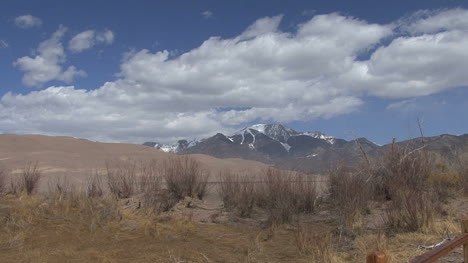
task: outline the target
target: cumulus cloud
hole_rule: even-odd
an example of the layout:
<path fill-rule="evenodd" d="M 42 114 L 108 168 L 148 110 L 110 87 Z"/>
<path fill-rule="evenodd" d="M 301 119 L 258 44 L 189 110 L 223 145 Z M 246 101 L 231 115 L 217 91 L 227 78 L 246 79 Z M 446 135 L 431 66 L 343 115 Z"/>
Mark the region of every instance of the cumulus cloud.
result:
<path fill-rule="evenodd" d="M 107 82 L 100 87 L 89 91 L 68 87 L 53 87 L 23 95 L 8 93 L 0 101 L 0 127 L 5 127 L 11 132 L 39 132 L 52 134 L 59 133 L 101 140 L 141 142 L 149 139 L 166 142 L 187 137 L 203 137 L 253 121 L 276 121 L 287 122 L 320 118 L 330 118 L 355 111 L 371 96 L 386 98 L 399 98 L 403 101 L 457 87 L 468 85 L 468 75 L 462 70 L 467 68 L 468 28 L 464 28 L 461 23 L 445 22 L 436 30 L 428 29 L 408 30 L 433 19 L 444 21 L 441 17 L 454 14 L 445 9 L 407 22 L 405 34 L 400 33 L 394 23 L 386 25 L 374 24 L 358 19 L 337 14 L 316 15 L 292 32 L 280 31 L 281 16 L 261 18 L 237 36 L 232 38 L 211 37 L 195 48 L 174 58 L 167 50 L 158 51 L 138 50 L 126 54 L 120 66 L 119 79 Z M 368 59 L 360 59 L 362 54 L 368 54 Z M 388 107 L 395 108 L 397 104 Z"/>
<path fill-rule="evenodd" d="M 200 14 L 204 17 L 202 18 L 208 19 L 213 17 L 213 12 L 209 10 L 205 10 L 207 11 L 204 11 Z"/>
<path fill-rule="evenodd" d="M 112 31 L 106 30 L 102 32 L 98 32 L 94 30 L 87 30 L 76 35 L 70 40 L 69 45 L 69 49 L 73 52 L 78 53 L 90 48 L 97 44 L 109 44 L 113 43 L 114 39 L 114 35 Z"/>
<path fill-rule="evenodd" d="M 35 17 L 31 15 L 22 15 L 17 17 L 16 17 L 14 21 L 16 26 L 17 26 L 24 29 L 29 28 L 40 26 L 42 25 L 42 20 L 39 18 Z"/>
<path fill-rule="evenodd" d="M 36 51 L 37 55 L 33 57 L 26 56 L 17 59 L 13 64 L 25 73 L 22 80 L 24 85 L 29 86 L 39 86 L 51 80 L 58 80 L 69 84 L 76 76 L 84 76 L 87 74 L 83 71 L 78 69 L 74 66 L 70 66 L 65 70 L 62 69 L 62 65 L 66 60 L 64 49 L 61 40 L 67 30 L 64 26 L 60 26 L 58 30 L 48 39 L 40 43 Z"/>

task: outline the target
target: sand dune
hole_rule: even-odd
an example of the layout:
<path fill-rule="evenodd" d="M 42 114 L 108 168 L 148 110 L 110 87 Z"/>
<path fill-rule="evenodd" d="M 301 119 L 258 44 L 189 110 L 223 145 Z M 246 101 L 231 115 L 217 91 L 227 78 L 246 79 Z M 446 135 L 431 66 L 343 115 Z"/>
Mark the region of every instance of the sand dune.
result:
<path fill-rule="evenodd" d="M 94 169 L 104 169 L 106 161 L 123 160 L 149 160 L 154 159 L 160 161 L 164 161 L 174 155 L 161 152 L 155 149 L 141 145 L 117 143 L 103 143 L 69 137 L 60 136 L 28 135 L 0 134 L 0 165 L 7 168 L 14 173 L 19 171 L 29 163 L 37 161 L 46 178 L 58 175 L 69 175 L 72 181 L 82 181 L 86 179 Z M 210 156 L 199 154 L 195 154 L 190 156 L 192 156 L 202 164 L 204 168 L 208 170 L 215 175 L 224 170 L 230 170 L 236 172 L 241 172 L 256 173 L 268 166 L 259 162 L 237 159 L 218 159 Z M 212 176 L 212 180 L 215 180 L 216 176 Z"/>

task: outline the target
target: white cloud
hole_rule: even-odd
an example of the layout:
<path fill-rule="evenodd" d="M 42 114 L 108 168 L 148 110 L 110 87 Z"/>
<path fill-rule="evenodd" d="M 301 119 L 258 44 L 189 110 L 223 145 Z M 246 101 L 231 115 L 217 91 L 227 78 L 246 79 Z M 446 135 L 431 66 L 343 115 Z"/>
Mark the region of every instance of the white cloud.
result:
<path fill-rule="evenodd" d="M 112 31 L 106 30 L 102 32 L 98 32 L 94 30 L 88 30 L 80 33 L 76 35 L 70 40 L 69 45 L 69 49 L 73 52 L 78 53 L 90 48 L 97 44 L 103 43 L 104 44 L 111 44 L 114 39 L 114 35 Z"/>
<path fill-rule="evenodd" d="M 0 38 L 0 48 L 8 48 L 9 46 L 8 42 L 4 41 L 6 40 L 1 40 Z"/>
<path fill-rule="evenodd" d="M 13 64 L 25 73 L 22 80 L 24 85 L 29 86 L 39 86 L 49 81 L 56 80 L 65 81 L 63 82 L 70 83 L 76 76 L 85 76 L 86 74 L 84 71 L 76 69 L 74 66 L 70 66 L 63 72 L 62 65 L 66 60 L 63 46 L 60 42 L 67 29 L 61 25 L 58 30 L 48 39 L 40 43 L 36 51 L 37 55 L 33 57 L 26 56 L 17 59 Z"/>
<path fill-rule="evenodd" d="M 369 60 L 354 62 L 353 69 L 342 76 L 336 85 L 348 85 L 352 88 L 375 96 L 389 98 L 408 98 L 433 94 L 452 88 L 468 86 L 468 76 L 464 69 L 468 68 L 468 28 L 468 22 L 463 28 L 462 17 L 468 20 L 468 10 L 455 9 L 436 12 L 429 17 L 425 17 L 412 21 L 402 28 L 409 29 L 408 33 L 416 35 L 407 35 L 396 37 L 386 46 L 380 46 L 371 56 Z M 433 27 L 433 21 L 439 21 L 437 28 Z"/>
<path fill-rule="evenodd" d="M 277 15 L 279 16 L 271 17 L 267 17 L 259 19 L 245 30 L 238 38 L 239 40 L 243 40 L 269 33 L 272 33 L 278 30 L 278 27 L 283 17 L 282 15 Z"/>
<path fill-rule="evenodd" d="M 468 84 L 468 76 L 464 71 L 468 66 L 468 56 L 465 50 L 468 43 L 468 32 L 458 23 L 450 23 L 442 29 L 424 33 L 408 31 L 403 36 L 395 33 L 395 24 L 380 25 L 337 14 L 316 15 L 305 23 L 298 26 L 296 32 L 284 32 L 279 29 L 281 16 L 259 19 L 236 37 L 225 39 L 214 37 L 207 39 L 202 45 L 176 57 L 171 57 L 169 51 L 165 50 L 153 53 L 147 50 L 137 50 L 126 54 L 122 63 L 119 78 L 91 91 L 80 90 L 73 87 L 53 87 L 23 95 L 7 94 L 0 101 L 0 126 L 11 132 L 37 132 L 53 134 L 65 134 L 101 140 L 140 142 L 151 139 L 166 142 L 186 137 L 203 137 L 253 120 L 286 122 L 319 118 L 328 118 L 356 111 L 368 96 L 409 99 Z M 410 20 L 408 28 L 430 18 L 443 15 L 445 11 L 440 11 L 423 18 Z M 369 54 L 369 59 L 358 59 L 363 54 Z"/>
<path fill-rule="evenodd" d="M 42 24 L 42 20 L 39 18 L 35 17 L 31 15 L 22 15 L 15 18 L 15 22 L 16 26 L 17 26 L 24 29 L 29 28 L 30 28 L 43 25 Z"/>
<path fill-rule="evenodd" d="M 207 11 L 203 11 L 201 14 L 205 19 L 212 18 L 213 16 L 213 12 L 209 10 L 205 10 Z"/>
<path fill-rule="evenodd" d="M 409 100 L 404 100 L 398 101 L 390 104 L 385 108 L 388 110 L 400 111 L 405 112 L 414 111 L 416 108 L 416 101 L 413 99 L 407 99 Z"/>
<path fill-rule="evenodd" d="M 409 23 L 402 25 L 403 29 L 413 34 L 436 33 L 441 31 L 454 30 L 460 30 L 464 31 L 468 30 L 468 18 L 467 11 L 463 9 L 457 9 L 443 10 L 439 10 L 433 11 L 425 10 L 417 12 L 409 18 Z"/>

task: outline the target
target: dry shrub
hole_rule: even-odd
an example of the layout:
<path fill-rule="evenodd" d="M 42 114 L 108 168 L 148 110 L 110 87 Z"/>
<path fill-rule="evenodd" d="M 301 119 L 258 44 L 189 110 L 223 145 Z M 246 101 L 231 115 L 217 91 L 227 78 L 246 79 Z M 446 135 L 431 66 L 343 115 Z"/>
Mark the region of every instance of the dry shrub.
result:
<path fill-rule="evenodd" d="M 158 164 L 156 160 L 152 160 L 148 162 L 140 162 L 139 168 L 138 187 L 138 191 L 141 193 L 155 192 L 159 192 L 161 188 L 161 179 L 160 170 Z"/>
<path fill-rule="evenodd" d="M 450 168 L 444 163 L 437 163 L 435 166 L 435 170 L 429 178 L 429 182 L 435 191 L 438 197 L 441 201 L 445 202 L 451 197 L 455 196 L 460 187 L 463 183 L 463 179 L 462 175 L 458 172 Z"/>
<path fill-rule="evenodd" d="M 103 184 L 102 175 L 100 175 L 96 170 L 91 177 L 87 178 L 85 194 L 87 198 L 96 198 L 101 197 L 104 195 Z"/>
<path fill-rule="evenodd" d="M 393 144 L 389 152 L 385 155 L 382 167 L 379 171 L 382 184 L 380 188 L 384 190 L 390 203 L 386 206 L 386 216 L 384 220 L 389 229 L 397 231 L 417 231 L 432 225 L 438 204 L 439 199 L 430 182 L 430 179 L 434 171 L 434 156 L 420 148 L 411 151 Z"/>
<path fill-rule="evenodd" d="M 246 175 L 233 174 L 229 172 L 225 172 L 224 174 L 220 176 L 221 182 L 219 189 L 219 193 L 222 199 L 224 206 L 227 210 L 237 210 L 238 214 L 242 217 L 249 217 L 253 211 L 256 199 L 255 183 L 251 181 L 255 180 L 255 179 Z"/>
<path fill-rule="evenodd" d="M 312 213 L 315 208 L 318 196 L 315 179 L 306 175 L 277 170 L 272 168 L 267 168 L 261 176 L 238 175 L 226 172 L 221 176 L 221 183 L 219 189 L 219 193 L 223 201 L 225 208 L 229 210 L 236 210 L 241 217 L 249 217 L 256 207 L 266 210 L 269 223 L 273 225 L 291 222 L 294 216 L 303 213 Z"/>
<path fill-rule="evenodd" d="M 406 187 L 411 190 L 418 191 L 422 189 L 428 189 L 430 186 L 428 181 L 434 169 L 433 162 L 434 164 L 434 156 L 430 153 L 421 148 L 410 151 L 408 147 L 403 148 L 393 144 L 389 152 L 384 157 L 382 168 L 379 172 L 381 177 L 383 180 L 383 188 L 387 195 L 388 199 L 392 200 L 394 197 L 402 187 Z"/>
<path fill-rule="evenodd" d="M 322 229 L 317 229 L 312 226 L 304 225 L 299 225 L 295 232 L 295 239 L 297 247 L 301 254 L 307 256 L 311 262 L 316 262 L 331 263 L 336 262 L 334 254 L 333 241 L 333 235 L 329 232 Z"/>
<path fill-rule="evenodd" d="M 136 163 L 132 161 L 116 161 L 112 162 L 106 162 L 106 174 L 107 182 L 110 192 L 115 196 L 119 198 L 128 198 L 134 194 L 136 186 L 137 179 L 136 175 L 137 169 Z"/>
<path fill-rule="evenodd" d="M 157 213 L 167 211 L 171 208 L 178 202 L 170 195 L 168 191 L 162 189 L 162 179 L 159 168 L 158 163 L 154 160 L 147 163 L 140 163 L 139 186 L 139 190 L 142 194 L 143 206 L 147 212 L 152 213 Z"/>
<path fill-rule="evenodd" d="M 209 173 L 203 170 L 199 162 L 188 156 L 178 156 L 170 159 L 163 163 L 163 174 L 168 190 L 176 199 L 181 200 L 188 196 L 189 197 L 196 197 L 201 200 L 207 192 Z"/>
<path fill-rule="evenodd" d="M 295 174 L 277 170 L 269 167 L 261 178 L 262 182 L 258 187 L 257 200 L 258 206 L 267 210 L 269 217 L 269 221 L 273 224 L 277 224 L 288 223 L 292 221 L 294 215 L 301 213 L 310 213 L 314 211 L 315 202 L 317 198 L 316 183 L 313 179 L 300 174 Z"/>
<path fill-rule="evenodd" d="M 72 184 L 70 182 L 67 176 L 56 176 L 53 181 L 49 182 L 48 183 L 48 189 L 49 195 L 56 197 L 54 198 L 63 199 L 69 199 L 74 193 L 74 188 Z"/>
<path fill-rule="evenodd" d="M 369 185 L 366 182 L 367 174 L 362 172 L 352 171 L 343 166 L 339 166 L 335 169 L 330 171 L 329 178 L 329 199 L 333 205 L 337 208 L 339 217 L 340 223 L 344 228 L 344 230 L 352 232 L 362 227 L 363 221 L 363 214 L 368 211 L 367 201 L 370 197 Z"/>
<path fill-rule="evenodd" d="M 11 178 L 10 183 L 10 192 L 14 194 L 18 194 L 19 193 L 24 192 L 28 195 L 33 194 L 37 189 L 40 180 L 42 176 L 41 172 L 38 168 L 38 162 L 34 163 L 28 163 L 23 169 L 20 175 L 14 176 L 16 177 Z"/>
<path fill-rule="evenodd" d="M 7 172 L 4 168 L 0 166 L 0 193 L 3 193 L 6 189 L 6 182 Z"/>
<path fill-rule="evenodd" d="M 390 230 L 403 231 L 416 231 L 430 228 L 433 225 L 436 211 L 436 200 L 434 200 L 433 196 L 430 192 L 418 191 L 413 191 L 407 188 L 403 187 L 398 192 L 393 194 L 393 200 L 386 206 L 384 220 L 385 224 Z"/>

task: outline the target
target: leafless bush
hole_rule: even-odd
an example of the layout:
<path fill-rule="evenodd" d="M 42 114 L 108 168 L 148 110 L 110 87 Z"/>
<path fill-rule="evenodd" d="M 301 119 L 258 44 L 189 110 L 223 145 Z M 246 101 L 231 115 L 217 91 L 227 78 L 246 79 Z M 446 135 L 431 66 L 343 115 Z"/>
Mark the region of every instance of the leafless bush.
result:
<path fill-rule="evenodd" d="M 28 195 L 32 194 L 37 188 L 42 175 L 38 167 L 38 162 L 34 163 L 28 163 L 22 171 L 19 182 L 17 182 L 18 186 L 21 190 L 21 191 L 25 191 Z"/>
<path fill-rule="evenodd" d="M 6 189 L 6 180 L 7 174 L 6 170 L 2 167 L 0 167 L 0 193 L 3 193 Z"/>
<path fill-rule="evenodd" d="M 249 177 L 246 175 L 242 176 L 237 174 L 233 174 L 229 172 L 225 172 L 224 174 L 220 176 L 221 182 L 219 189 L 219 193 L 223 201 L 225 208 L 229 210 L 237 210 L 237 211 L 241 217 L 246 217 L 250 216 L 253 210 L 255 204 L 256 198 L 256 194 L 254 181 L 254 177 Z"/>
<path fill-rule="evenodd" d="M 155 160 L 145 163 L 141 161 L 139 172 L 139 190 L 142 194 L 143 202 L 143 206 L 148 212 L 153 213 L 158 213 L 162 211 L 167 211 L 175 205 L 177 201 L 172 200 L 167 191 L 162 189 L 161 185 L 162 181 L 158 164 Z"/>
<path fill-rule="evenodd" d="M 380 176 L 383 178 L 383 188 L 388 196 L 388 199 L 392 199 L 399 189 L 404 186 L 415 191 L 419 191 L 422 189 L 428 189 L 429 185 L 429 180 L 434 170 L 434 157 L 428 152 L 421 148 L 410 150 L 406 147 L 400 147 L 395 144 L 393 144 L 389 152 L 384 157 Z"/>
<path fill-rule="evenodd" d="M 390 202 L 385 210 L 385 216 L 384 218 L 386 226 L 391 230 L 400 231 L 417 231 L 426 228 L 431 227 L 434 219 L 436 208 L 436 203 L 431 194 L 427 192 L 419 191 L 415 191 L 404 187 L 395 194 L 394 192 L 392 201 Z"/>
<path fill-rule="evenodd" d="M 88 178 L 86 184 L 86 189 L 85 193 L 86 197 L 91 198 L 95 198 L 102 197 L 104 194 L 103 186 L 102 175 L 95 171 L 93 175 Z"/>
<path fill-rule="evenodd" d="M 301 213 L 308 213 L 313 212 L 317 196 L 316 185 L 315 181 L 302 175 L 290 173 L 269 168 L 262 177 L 262 184 L 259 185 L 257 193 L 257 205 L 266 209 L 269 215 L 269 221 L 274 224 L 279 224 L 291 222 L 294 215 Z"/>
<path fill-rule="evenodd" d="M 68 199 L 73 195 L 74 189 L 67 176 L 56 176 L 54 180 L 48 183 L 48 190 L 49 194 L 54 196 L 55 198 L 62 199 Z"/>
<path fill-rule="evenodd" d="M 382 184 L 380 188 L 384 190 L 388 200 L 390 200 L 386 208 L 386 213 L 385 222 L 388 228 L 395 231 L 416 231 L 431 226 L 438 208 L 439 202 L 441 199 L 431 182 L 431 178 L 437 181 L 442 178 L 441 182 L 445 180 L 444 176 L 440 177 L 434 177 L 436 169 L 433 155 L 422 148 L 411 150 L 407 147 L 399 147 L 395 144 L 392 144 L 391 148 L 384 157 L 382 168 L 378 171 Z"/>
<path fill-rule="evenodd" d="M 119 198 L 127 198 L 134 194 L 136 185 L 136 172 L 137 170 L 136 163 L 132 161 L 117 161 L 113 162 L 106 162 L 106 174 L 107 182 L 110 192 L 115 196 Z"/>
<path fill-rule="evenodd" d="M 366 178 L 367 174 L 362 171 L 352 171 L 342 166 L 339 166 L 335 169 L 330 171 L 329 180 L 329 199 L 333 205 L 337 208 L 341 225 L 348 231 L 354 231 L 362 226 L 362 218 L 367 209 L 367 201 L 370 197 L 369 186 L 366 182 Z"/>
<path fill-rule="evenodd" d="M 318 262 L 331 263 L 335 262 L 334 258 L 333 237 L 331 233 L 326 231 L 322 230 L 309 226 L 303 225 L 299 225 L 295 232 L 295 237 L 296 245 L 300 253 L 308 257 L 311 262 Z"/>
<path fill-rule="evenodd" d="M 196 197 L 201 200 L 206 193 L 208 184 L 209 173 L 203 170 L 199 162 L 188 156 L 182 156 L 178 157 L 174 157 L 163 163 L 163 176 L 166 182 L 167 188 L 174 197 L 180 200 L 187 196 L 192 197 Z"/>
<path fill-rule="evenodd" d="M 138 188 L 138 192 L 143 193 L 154 191 L 159 192 L 161 185 L 161 179 L 160 170 L 158 164 L 156 160 L 153 160 L 148 162 L 140 162 L 139 167 Z"/>

